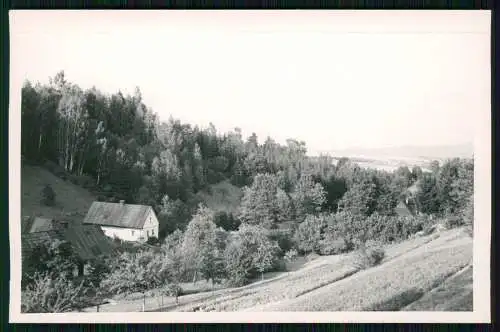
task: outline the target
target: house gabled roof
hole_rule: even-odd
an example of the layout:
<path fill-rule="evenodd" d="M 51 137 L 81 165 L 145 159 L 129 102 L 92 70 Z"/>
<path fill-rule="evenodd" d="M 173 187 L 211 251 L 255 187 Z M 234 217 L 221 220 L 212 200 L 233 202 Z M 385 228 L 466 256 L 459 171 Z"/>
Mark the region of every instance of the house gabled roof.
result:
<path fill-rule="evenodd" d="M 94 202 L 91 206 L 83 222 L 85 224 L 92 224 L 104 226 L 109 226 L 126 228 L 141 229 L 143 228 L 149 213 L 152 209 L 150 206 L 119 203 L 99 202 Z"/>

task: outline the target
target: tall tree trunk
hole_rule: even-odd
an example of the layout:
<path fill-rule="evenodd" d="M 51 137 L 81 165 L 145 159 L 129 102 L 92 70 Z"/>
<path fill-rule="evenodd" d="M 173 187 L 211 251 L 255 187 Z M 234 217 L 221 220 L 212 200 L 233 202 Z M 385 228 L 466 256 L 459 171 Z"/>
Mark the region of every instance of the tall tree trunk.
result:
<path fill-rule="evenodd" d="M 38 143 L 38 155 L 40 156 L 41 147 L 42 139 L 42 131 L 40 130 L 39 138 Z"/>

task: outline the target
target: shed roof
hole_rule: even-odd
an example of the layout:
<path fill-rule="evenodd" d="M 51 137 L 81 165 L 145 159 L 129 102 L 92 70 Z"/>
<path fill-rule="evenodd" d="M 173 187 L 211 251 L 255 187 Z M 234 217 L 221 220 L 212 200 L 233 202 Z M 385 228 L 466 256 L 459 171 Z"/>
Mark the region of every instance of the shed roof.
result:
<path fill-rule="evenodd" d="M 114 250 L 110 240 L 103 232 L 98 225 L 84 225 L 76 224 L 71 224 L 67 227 L 32 227 L 30 231 L 22 233 L 22 255 L 24 256 L 44 243 L 56 240 L 67 241 L 72 245 L 73 249 L 77 256 L 84 260 L 95 258 L 101 255 L 111 254 Z M 44 225 L 58 225 L 53 221 Z M 59 224 L 64 226 L 64 223 Z"/>
<path fill-rule="evenodd" d="M 127 228 L 142 229 L 145 223 L 148 213 L 153 209 L 149 206 L 119 203 L 99 202 L 94 202 L 91 206 L 83 222 L 85 224 L 93 224 L 105 226 L 110 226 Z"/>
<path fill-rule="evenodd" d="M 397 206 L 396 205 L 395 211 L 398 216 L 412 216 L 413 214 L 404 202 L 400 201 Z"/>
<path fill-rule="evenodd" d="M 111 254 L 114 250 L 111 240 L 107 237 L 98 225 L 76 225 L 68 228 L 65 231 L 65 237 L 67 241 L 71 243 L 75 251 L 79 257 L 85 260 L 91 259 L 103 255 Z"/>

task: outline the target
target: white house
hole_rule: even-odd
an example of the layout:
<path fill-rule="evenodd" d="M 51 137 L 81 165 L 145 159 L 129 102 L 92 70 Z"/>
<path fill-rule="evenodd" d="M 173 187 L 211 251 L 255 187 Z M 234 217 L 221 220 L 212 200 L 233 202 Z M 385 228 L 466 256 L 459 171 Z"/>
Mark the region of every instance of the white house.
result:
<path fill-rule="evenodd" d="M 159 227 L 159 222 L 154 211 L 151 206 L 129 204 L 125 204 L 123 200 L 119 203 L 99 202 L 94 202 L 91 206 L 83 222 L 85 224 L 92 224 L 99 225 L 105 234 L 109 237 L 114 238 L 116 237 L 125 241 L 146 241 L 152 237 L 158 237 Z"/>

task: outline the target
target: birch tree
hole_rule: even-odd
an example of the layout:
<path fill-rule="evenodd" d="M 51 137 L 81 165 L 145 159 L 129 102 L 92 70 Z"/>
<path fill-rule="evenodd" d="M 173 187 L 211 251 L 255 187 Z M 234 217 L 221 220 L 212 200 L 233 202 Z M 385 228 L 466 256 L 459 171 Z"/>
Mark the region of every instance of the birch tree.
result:
<path fill-rule="evenodd" d="M 86 122 L 88 115 L 84 106 L 84 100 L 82 91 L 76 86 L 63 87 L 61 101 L 60 99 L 57 111 L 59 116 L 58 140 L 59 161 L 60 165 L 64 167 L 69 173 L 73 171 L 77 161 L 78 145 L 82 137 L 86 130 Z"/>

